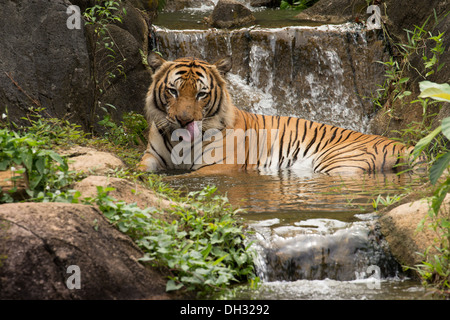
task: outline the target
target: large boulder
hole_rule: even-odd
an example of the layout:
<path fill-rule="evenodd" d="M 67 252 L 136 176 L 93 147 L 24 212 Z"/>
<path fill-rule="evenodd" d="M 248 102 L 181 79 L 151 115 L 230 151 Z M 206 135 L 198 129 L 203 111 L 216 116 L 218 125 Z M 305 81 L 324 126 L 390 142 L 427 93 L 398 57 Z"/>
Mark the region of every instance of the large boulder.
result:
<path fill-rule="evenodd" d="M 89 54 L 86 42 L 84 29 L 67 29 L 66 22 L 69 16 L 66 12 L 69 2 L 64 0 L 44 1 L 22 0 L 24 1 L 0 0 L 1 13 L 0 26 L 2 33 L 0 40 L 0 113 L 6 113 L 6 107 L 11 121 L 21 123 L 20 118 L 26 115 L 29 111 L 29 107 L 39 108 L 45 107 L 48 114 L 54 117 L 67 118 L 73 116 L 73 120 L 84 125 L 88 122 L 87 111 L 93 102 Z"/>
<path fill-rule="evenodd" d="M 78 5 L 82 13 L 87 8 L 96 4 L 96 0 L 65 0 L 45 1 L 23 0 L 25 1 L 0 0 L 2 10 L 0 48 L 0 114 L 8 114 L 8 120 L 20 124 L 25 122 L 21 119 L 30 112 L 29 108 L 45 108 L 45 115 L 58 118 L 64 118 L 81 125 L 85 129 L 100 128 L 96 123 L 103 118 L 104 108 L 108 105 L 116 106 L 108 111 L 116 121 L 127 111 L 143 112 L 145 94 L 151 81 L 151 73 L 142 62 L 149 49 L 149 37 L 148 24 L 156 9 L 157 1 L 124 0 L 121 5 L 127 10 L 121 21 L 108 26 L 109 41 L 114 41 L 113 53 L 101 41 L 98 45 L 91 25 L 85 26 L 85 20 L 81 17 L 80 28 L 68 28 L 67 23 L 76 12 L 67 10 L 70 5 Z"/>
<path fill-rule="evenodd" d="M 234 0 L 219 0 L 214 9 L 210 17 L 205 19 L 207 23 L 213 27 L 220 28 L 234 28 L 243 26 L 254 22 L 255 18 L 251 11 L 247 7 L 240 3 Z"/>
<path fill-rule="evenodd" d="M 437 252 L 433 248 L 435 238 L 438 236 L 431 226 L 432 221 L 428 215 L 430 205 L 427 199 L 422 199 L 412 202 L 406 203 L 396 207 L 384 214 L 379 219 L 379 223 L 381 227 L 381 232 L 385 237 L 389 244 L 390 250 L 398 262 L 404 266 L 412 267 L 422 262 L 423 258 L 420 254 L 423 254 L 429 247 L 431 255 Z M 450 195 L 446 196 L 440 214 L 448 214 L 450 206 Z"/>
<path fill-rule="evenodd" d="M 355 20 L 356 17 L 366 17 L 365 9 L 367 6 L 367 1 L 363 0 L 319 0 L 316 4 L 304 10 L 295 17 L 300 20 L 337 24 Z"/>
<path fill-rule="evenodd" d="M 136 260 L 144 255 L 129 238 L 114 228 L 97 209 L 86 205 L 55 203 L 17 203 L 0 205 L 0 299 L 165 299 L 169 298 L 165 291 L 165 278 L 158 272 L 143 265 Z"/>

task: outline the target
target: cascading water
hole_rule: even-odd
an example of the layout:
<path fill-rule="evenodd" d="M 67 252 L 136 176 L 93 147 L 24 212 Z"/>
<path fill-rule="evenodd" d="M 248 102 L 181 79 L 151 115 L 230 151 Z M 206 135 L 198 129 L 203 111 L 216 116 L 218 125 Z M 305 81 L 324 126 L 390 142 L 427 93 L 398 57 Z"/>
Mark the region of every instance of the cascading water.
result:
<path fill-rule="evenodd" d="M 377 50 L 367 44 L 365 32 L 353 24 L 336 26 L 308 27 L 288 27 L 272 29 L 254 28 L 247 28 L 235 30 L 171 30 L 155 27 L 157 38 L 157 50 L 170 60 L 185 56 L 194 56 L 210 62 L 214 62 L 225 56 L 231 56 L 233 60 L 233 68 L 227 77 L 231 94 L 237 107 L 257 113 L 294 116 L 365 132 L 367 128 L 372 106 L 367 97 L 376 89 L 374 79 L 382 75 L 382 67 L 374 63 L 383 55 L 382 47 Z"/>

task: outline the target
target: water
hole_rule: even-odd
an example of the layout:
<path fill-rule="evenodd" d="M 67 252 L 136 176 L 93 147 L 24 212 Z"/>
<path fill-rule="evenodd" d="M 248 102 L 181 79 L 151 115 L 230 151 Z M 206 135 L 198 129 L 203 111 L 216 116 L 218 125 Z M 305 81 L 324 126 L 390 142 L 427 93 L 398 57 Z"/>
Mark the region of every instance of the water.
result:
<path fill-rule="evenodd" d="M 232 204 L 246 210 L 241 216 L 248 227 L 249 241 L 254 241 L 253 248 L 257 251 L 256 267 L 258 275 L 262 281 L 262 286 L 257 290 L 238 292 L 237 299 L 423 299 L 429 298 L 419 283 L 408 278 L 400 266 L 390 254 L 388 245 L 378 230 L 377 215 L 373 213 L 373 198 L 380 194 L 393 197 L 418 184 L 418 177 L 410 175 L 382 174 L 335 176 L 309 173 L 286 169 L 268 172 L 237 172 L 213 176 L 179 175 L 166 178 L 173 187 L 191 191 L 201 189 L 208 185 L 215 185 L 222 194 L 226 194 Z"/>
<path fill-rule="evenodd" d="M 204 22 L 204 18 L 208 16 L 212 13 L 213 7 L 209 6 L 202 6 L 204 7 L 186 9 L 174 12 L 161 12 L 155 20 L 154 25 L 163 26 L 168 29 L 177 30 L 195 29 L 206 30 L 210 27 Z M 299 12 L 294 10 L 265 9 L 257 8 L 252 8 L 253 14 L 255 17 L 254 25 L 265 28 L 276 28 L 283 27 L 287 25 L 294 26 L 316 26 L 320 23 L 302 21 L 294 18 Z"/>

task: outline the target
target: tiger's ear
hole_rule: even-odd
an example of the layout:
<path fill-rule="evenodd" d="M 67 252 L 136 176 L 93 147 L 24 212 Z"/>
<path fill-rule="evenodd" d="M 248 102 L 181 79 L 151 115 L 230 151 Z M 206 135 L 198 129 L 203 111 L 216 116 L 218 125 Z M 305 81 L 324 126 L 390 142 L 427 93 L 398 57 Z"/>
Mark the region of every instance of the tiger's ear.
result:
<path fill-rule="evenodd" d="M 232 61 L 231 57 L 228 56 L 228 57 L 222 59 L 218 61 L 214 64 L 221 74 L 222 76 L 224 75 L 231 70 L 232 66 Z"/>
<path fill-rule="evenodd" d="M 149 52 L 147 59 L 148 65 L 152 68 L 153 72 L 157 70 L 160 66 L 166 62 L 158 53 L 151 51 L 153 52 Z"/>

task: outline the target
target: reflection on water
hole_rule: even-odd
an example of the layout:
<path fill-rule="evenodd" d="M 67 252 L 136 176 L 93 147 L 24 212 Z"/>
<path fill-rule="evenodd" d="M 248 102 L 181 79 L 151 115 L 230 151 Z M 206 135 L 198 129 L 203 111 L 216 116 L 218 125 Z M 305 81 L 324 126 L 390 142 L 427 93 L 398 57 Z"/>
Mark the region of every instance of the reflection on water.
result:
<path fill-rule="evenodd" d="M 245 172 L 232 172 L 222 175 L 211 176 L 183 175 L 169 178 L 170 184 L 175 187 L 192 191 L 201 189 L 208 185 L 215 185 L 221 193 L 226 194 L 232 204 L 247 210 L 247 219 L 261 220 L 276 214 L 276 217 L 288 224 L 292 218 L 296 221 L 313 217 L 332 218 L 337 218 L 342 221 L 354 221 L 354 214 L 373 210 L 372 199 L 379 194 L 391 195 L 404 193 L 404 189 L 417 183 L 417 177 L 408 174 L 398 175 L 394 173 L 354 175 L 331 175 L 308 173 L 289 169 L 266 172 L 249 171 Z"/>
<path fill-rule="evenodd" d="M 388 246 L 379 231 L 371 201 L 379 194 L 392 196 L 401 194 L 419 183 L 419 177 L 407 174 L 399 175 L 395 173 L 335 176 L 302 172 L 288 169 L 269 172 L 231 172 L 222 175 L 204 176 L 192 174 L 170 176 L 166 178 L 173 187 L 189 191 L 200 190 L 209 185 L 215 185 L 221 194 L 226 194 L 232 204 L 246 210 L 242 216 L 252 232 L 248 235 L 257 253 L 256 270 L 263 283 L 262 288 L 251 297 L 257 299 L 354 299 L 424 299 L 424 293 L 419 284 L 406 278 L 401 267 L 390 254 Z M 378 273 L 377 281 L 383 285 L 377 290 L 367 291 L 367 282 L 371 283 L 370 272 L 374 267 Z M 249 293 L 243 292 L 241 298 L 246 299 Z"/>
<path fill-rule="evenodd" d="M 205 30 L 211 28 L 204 22 L 204 18 L 209 16 L 213 12 L 213 7 L 205 7 L 196 9 L 188 9 L 172 12 L 160 12 L 154 23 L 155 25 L 173 30 L 183 30 L 190 29 Z M 316 26 L 322 24 L 308 21 L 303 21 L 293 18 L 299 13 L 294 10 L 264 9 L 257 9 L 252 12 L 255 17 L 254 25 L 266 28 L 276 28 L 288 26 Z"/>

